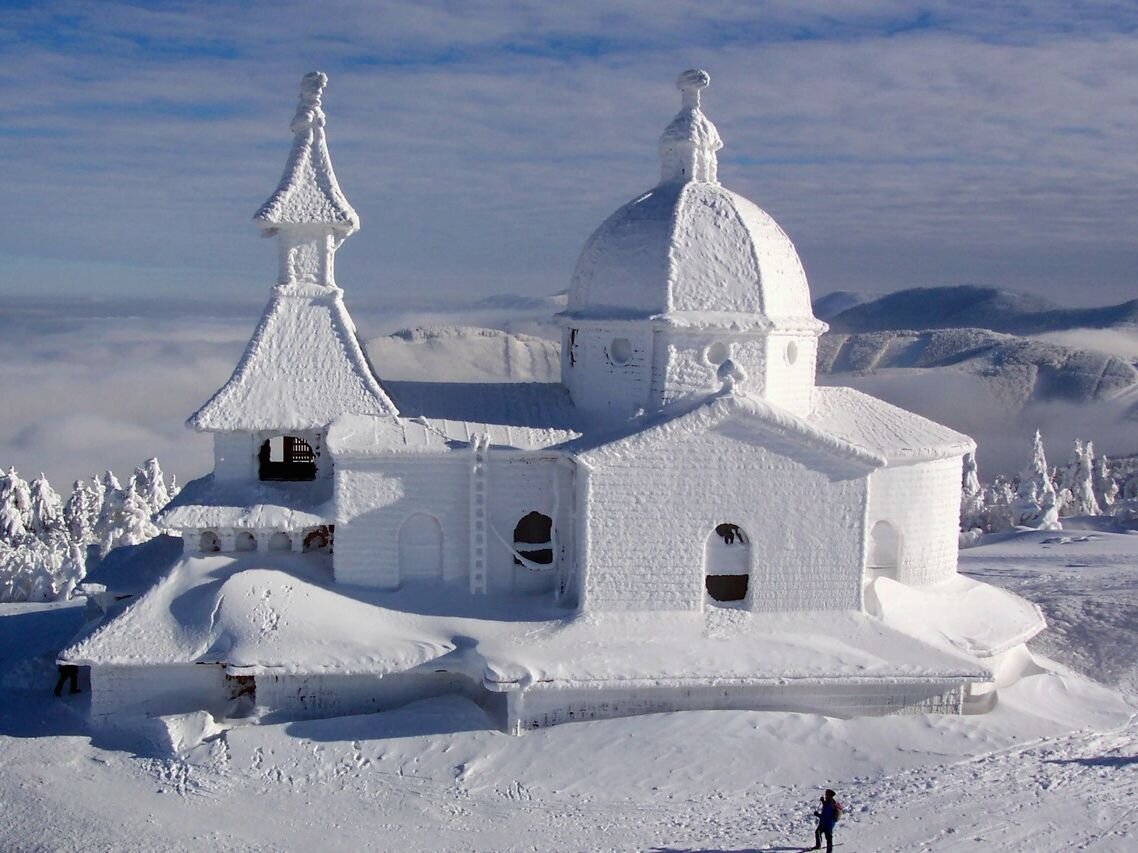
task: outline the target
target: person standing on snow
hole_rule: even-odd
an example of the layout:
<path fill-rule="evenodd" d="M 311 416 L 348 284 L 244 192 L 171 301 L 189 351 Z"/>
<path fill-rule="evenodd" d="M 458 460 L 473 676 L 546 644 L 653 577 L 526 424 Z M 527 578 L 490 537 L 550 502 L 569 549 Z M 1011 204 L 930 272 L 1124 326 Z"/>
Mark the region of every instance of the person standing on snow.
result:
<path fill-rule="evenodd" d="M 815 844 L 813 849 L 818 850 L 821 846 L 821 840 L 824 835 L 827 843 L 826 849 L 827 853 L 832 853 L 833 845 L 832 835 L 834 826 L 842 814 L 842 806 L 835 798 L 834 790 L 827 789 L 824 796 L 820 801 L 820 809 L 814 812 L 814 816 L 819 819 L 815 834 Z"/>

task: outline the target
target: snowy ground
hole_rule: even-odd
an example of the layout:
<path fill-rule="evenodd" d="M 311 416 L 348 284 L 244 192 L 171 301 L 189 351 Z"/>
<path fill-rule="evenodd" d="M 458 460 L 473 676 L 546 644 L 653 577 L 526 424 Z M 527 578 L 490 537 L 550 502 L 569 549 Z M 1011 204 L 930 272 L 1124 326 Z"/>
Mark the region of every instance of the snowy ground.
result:
<path fill-rule="evenodd" d="M 568 725 L 515 738 L 487 729 L 482 711 L 463 700 L 439 700 L 384 714 L 237 729 L 178 758 L 159 755 L 142 742 L 88 732 L 81 695 L 54 700 L 52 655 L 81 623 L 81 608 L 71 605 L 0 606 L 0 752 L 1 850 L 195 850 L 798 850 L 812 843 L 811 807 L 822 787 L 833 786 L 850 810 L 835 832 L 842 851 L 1132 850 L 1138 839 L 1138 725 L 1133 718 L 1138 680 L 1138 534 L 1070 531 L 1008 536 L 962 553 L 962 568 L 975 577 L 1013 589 L 1042 605 L 1054 627 L 1032 644 L 1036 650 L 1101 680 L 1103 685 L 1073 673 L 1033 675 L 1002 693 L 999 707 L 988 716 L 841 720 L 798 714 L 694 712 Z"/>

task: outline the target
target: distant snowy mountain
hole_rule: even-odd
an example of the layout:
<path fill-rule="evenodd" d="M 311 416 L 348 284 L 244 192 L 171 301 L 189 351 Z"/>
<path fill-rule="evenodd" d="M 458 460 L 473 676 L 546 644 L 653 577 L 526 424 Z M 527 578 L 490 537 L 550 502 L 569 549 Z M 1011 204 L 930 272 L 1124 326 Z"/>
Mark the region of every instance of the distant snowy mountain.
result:
<path fill-rule="evenodd" d="M 850 334 L 891 330 L 918 331 L 955 328 L 980 328 L 1017 335 L 1033 335 L 1071 329 L 1089 329 L 1138 328 L 1138 299 L 1116 305 L 1088 308 L 1066 308 L 1038 297 L 987 287 L 962 285 L 948 287 L 914 288 L 896 292 L 867 301 L 860 301 L 843 310 L 828 313 L 841 304 L 841 297 L 849 298 L 857 295 L 841 292 L 824 297 L 815 304 L 816 312 L 819 307 L 829 316 L 818 315 L 830 324 L 832 332 Z"/>

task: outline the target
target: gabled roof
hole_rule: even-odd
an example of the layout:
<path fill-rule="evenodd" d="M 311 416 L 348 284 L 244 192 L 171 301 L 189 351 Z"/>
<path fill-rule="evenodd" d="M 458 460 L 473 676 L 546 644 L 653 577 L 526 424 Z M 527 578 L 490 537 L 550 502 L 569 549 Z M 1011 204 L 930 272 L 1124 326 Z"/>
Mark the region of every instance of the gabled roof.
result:
<path fill-rule="evenodd" d="M 848 387 L 815 387 L 814 392 L 814 408 L 809 420 L 819 428 L 884 457 L 891 463 L 902 464 L 941 458 L 958 457 L 975 450 L 975 442 L 968 436 L 943 425 Z"/>
<path fill-rule="evenodd" d="M 382 389 L 358 339 L 355 327 L 342 301 L 342 290 L 315 285 L 285 284 L 276 287 L 256 331 L 229 381 L 187 421 L 190 426 L 200 431 L 245 431 L 322 429 L 344 413 L 383 415 L 398 414 L 395 406 Z"/>
<path fill-rule="evenodd" d="M 762 399 L 725 391 L 694 406 L 673 407 L 656 414 L 629 422 L 620 432 L 603 435 L 587 435 L 564 446 L 588 465 L 603 465 L 607 459 L 626 456 L 661 442 L 674 443 L 686 437 L 717 430 L 724 431 L 728 424 L 737 423 L 740 427 L 731 434 L 743 440 L 754 439 L 768 450 L 796 458 L 815 467 L 830 459 L 844 471 L 859 471 L 863 474 L 885 465 L 886 460 L 880 455 L 820 428 L 812 423 Z"/>
<path fill-rule="evenodd" d="M 321 107 L 321 95 L 328 78 L 320 72 L 311 72 L 303 78 L 297 113 L 290 126 L 294 136 L 293 146 L 278 188 L 255 215 L 254 220 L 271 235 L 282 225 L 326 224 L 332 226 L 345 237 L 359 229 L 358 216 L 341 191 L 332 167 L 324 133 L 325 117 Z"/>

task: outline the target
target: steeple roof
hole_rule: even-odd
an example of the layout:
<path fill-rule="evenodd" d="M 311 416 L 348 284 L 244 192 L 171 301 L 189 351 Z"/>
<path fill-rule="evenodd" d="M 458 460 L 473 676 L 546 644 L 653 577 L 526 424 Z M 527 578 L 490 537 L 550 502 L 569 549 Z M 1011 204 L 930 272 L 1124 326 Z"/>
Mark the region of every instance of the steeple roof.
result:
<path fill-rule="evenodd" d="M 341 191 L 332 167 L 324 130 L 325 118 L 320 99 L 329 78 L 321 72 L 312 72 L 303 77 L 297 111 L 290 128 L 294 134 L 294 143 L 278 188 L 257 212 L 253 220 L 270 235 L 283 226 L 322 224 L 331 226 L 344 238 L 359 229 L 359 218 Z"/>
<path fill-rule="evenodd" d="M 253 431 L 322 429 L 344 413 L 381 415 L 398 414 L 395 406 L 383 390 L 358 339 L 356 330 L 341 298 L 342 290 L 308 285 L 278 285 L 243 356 L 228 382 L 188 420 L 188 425 L 200 431 Z"/>

